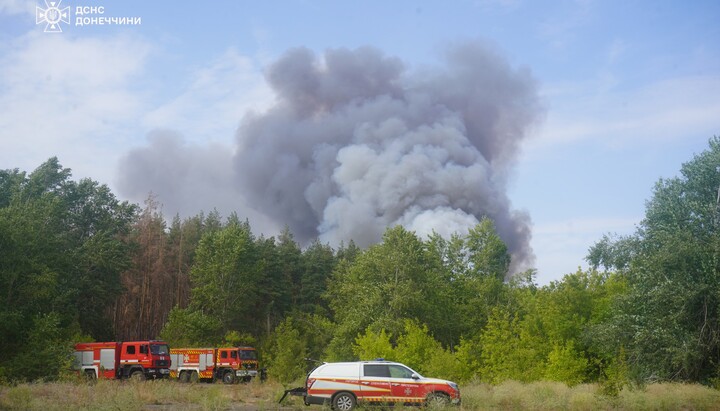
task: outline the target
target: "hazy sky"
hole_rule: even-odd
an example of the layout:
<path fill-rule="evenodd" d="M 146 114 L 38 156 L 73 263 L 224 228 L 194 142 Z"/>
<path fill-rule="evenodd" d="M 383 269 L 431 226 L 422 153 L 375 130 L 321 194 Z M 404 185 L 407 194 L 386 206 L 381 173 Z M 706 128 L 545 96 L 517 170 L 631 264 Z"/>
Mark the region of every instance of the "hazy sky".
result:
<path fill-rule="evenodd" d="M 502 163 L 478 147 L 466 165 L 483 177 L 463 188 L 471 200 L 486 195 L 473 184 L 488 184 L 499 195 L 497 203 L 465 206 L 453 193 L 430 217 L 447 218 L 449 227 L 471 221 L 473 209 L 504 217 L 509 228 L 527 226 L 539 282 L 545 284 L 583 266 L 587 249 L 605 233 L 631 233 L 644 214 L 644 205 L 658 179 L 676 176 L 681 164 L 706 148 L 709 137 L 720 134 L 720 10 L 719 1 L 525 1 L 521 0 L 427 1 L 220 1 L 207 4 L 160 1 L 107 0 L 69 1 L 53 5 L 62 12 L 69 6 L 68 22 L 58 21 L 59 33 L 45 33 L 52 16 L 36 13 L 54 6 L 44 1 L 0 0 L 0 168 L 30 171 L 53 155 L 78 178 L 87 177 L 108 184 L 120 198 L 142 203 L 150 188 L 158 194 L 166 215 L 190 215 L 215 207 L 226 216 L 232 209 L 249 219 L 254 230 L 272 235 L 283 225 L 310 221 L 330 241 L 342 234 L 335 224 L 349 208 L 340 209 L 338 199 L 360 205 L 353 183 L 344 186 L 350 153 L 357 159 L 368 139 L 393 133 L 377 119 L 393 106 L 411 148 L 428 147 L 428 133 L 419 138 L 415 131 L 444 124 L 461 147 L 477 145 L 472 136 L 473 101 L 496 92 L 482 106 L 494 113 L 493 138 L 514 143 L 503 152 Z M 304 108 L 295 85 L 306 80 L 301 60 L 322 67 L 320 108 L 328 126 L 360 118 L 379 127 L 372 133 L 335 144 L 333 137 L 305 128 L 297 132 L 311 148 L 288 175 L 312 172 L 304 181 L 286 183 L 269 200 L 255 182 L 277 187 L 273 172 L 255 175 L 246 164 L 268 165 L 268 153 L 292 154 L 294 150 L 274 140 L 278 123 L 294 133 L 306 123 L 284 117 L 286 107 Z M 387 198 L 380 190 L 363 204 L 374 204 L 373 216 L 398 211 L 395 217 L 357 226 L 401 222 L 419 230 L 429 214 L 411 204 L 399 211 L 376 205 Z M 464 160 L 462 152 L 434 152 L 424 158 L 439 161 L 437 170 Z M 419 114 L 437 100 L 452 108 L 425 124 Z M 357 101 L 335 93 L 358 93 L 380 111 L 372 115 L 357 110 Z M 331 81 L 369 73 L 349 92 Z M 290 207 L 293 184 L 303 184 L 305 206 Z M 402 100 L 407 106 L 378 105 L 380 95 Z M 476 67 L 479 80 L 468 74 L 457 67 Z M 447 58 L 472 43 L 467 56 Z M 401 175 L 394 162 L 387 175 Z M 437 179 L 429 177 L 418 184 L 437 184 Z M 394 151 L 389 148 L 376 158 L 384 159 Z M 428 205 L 427 196 L 412 199 Z M 126 17 L 135 24 L 116 24 Z M 374 81 L 388 78 L 385 88 Z"/>

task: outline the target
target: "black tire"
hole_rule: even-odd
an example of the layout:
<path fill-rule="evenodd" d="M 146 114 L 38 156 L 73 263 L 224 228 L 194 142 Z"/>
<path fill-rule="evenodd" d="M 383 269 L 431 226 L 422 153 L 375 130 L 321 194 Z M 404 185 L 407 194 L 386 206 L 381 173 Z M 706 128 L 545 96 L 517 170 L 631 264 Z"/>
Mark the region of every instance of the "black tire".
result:
<path fill-rule="evenodd" d="M 179 381 L 182 383 L 189 383 L 190 381 L 190 374 L 192 374 L 188 371 L 181 371 L 179 377 Z"/>
<path fill-rule="evenodd" d="M 336 394 L 333 398 L 332 403 L 332 409 L 336 411 L 350 411 L 354 409 L 356 404 L 356 400 L 353 394 L 346 392 L 341 392 Z"/>
<path fill-rule="evenodd" d="M 231 384 L 235 383 L 235 375 L 233 371 L 231 370 L 226 370 L 222 376 L 222 380 L 224 384 Z"/>
<path fill-rule="evenodd" d="M 97 376 L 94 370 L 88 369 L 89 370 L 85 370 L 84 375 L 87 381 L 92 381 L 90 382 L 97 380 Z"/>
<path fill-rule="evenodd" d="M 189 377 L 189 381 L 192 383 L 197 383 L 199 380 L 199 376 L 197 372 L 195 371 L 191 371 Z"/>
<path fill-rule="evenodd" d="M 428 395 L 426 399 L 426 405 L 436 407 L 444 407 L 450 403 L 450 397 L 446 394 L 438 392 L 435 392 Z"/>
<path fill-rule="evenodd" d="M 130 372 L 129 378 L 135 381 L 143 381 L 147 378 L 142 370 L 135 370 Z"/>

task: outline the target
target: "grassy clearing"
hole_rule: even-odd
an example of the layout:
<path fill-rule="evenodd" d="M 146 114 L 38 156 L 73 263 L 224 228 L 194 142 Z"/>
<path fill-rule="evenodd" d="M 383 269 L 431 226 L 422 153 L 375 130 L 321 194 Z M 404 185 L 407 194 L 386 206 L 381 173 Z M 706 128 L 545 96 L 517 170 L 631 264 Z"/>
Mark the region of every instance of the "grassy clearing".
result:
<path fill-rule="evenodd" d="M 666 383 L 649 385 L 642 389 L 623 389 L 617 397 L 603 396 L 598 384 L 586 384 L 570 387 L 561 383 L 544 381 L 525 384 L 509 381 L 496 386 L 484 384 L 473 384 L 461 388 L 463 399 L 462 410 L 616 410 L 720 410 L 720 391 L 700 385 Z"/>
<path fill-rule="evenodd" d="M 216 410 L 251 408 L 255 409 L 276 409 L 275 403 L 282 393 L 283 389 L 279 384 L 241 384 L 228 386 L 221 384 L 182 384 L 172 381 L 112 381 L 102 380 L 95 383 L 71 382 L 24 384 L 12 387 L 0 387 L 0 410 L 41 410 L 46 411 L 65 410 Z"/>
<path fill-rule="evenodd" d="M 94 384 L 74 382 L 23 384 L 11 387 L 0 387 L 0 410 L 227 410 L 275 410 L 279 408 L 277 402 L 284 389 L 279 383 L 256 383 L 227 386 L 220 384 L 181 384 L 171 381 L 100 381 Z M 599 385 L 589 384 L 569 387 L 561 383 L 549 382 L 538 382 L 526 384 L 509 381 L 495 386 L 479 383 L 462 386 L 463 404 L 457 411 L 494 410 L 720 410 L 720 391 L 699 385 L 665 383 L 649 385 L 642 389 L 624 389 L 616 398 L 602 395 Z M 306 409 L 299 397 L 290 397 L 283 405 L 283 409 Z M 313 406 L 307 409 L 321 411 L 328 407 Z"/>

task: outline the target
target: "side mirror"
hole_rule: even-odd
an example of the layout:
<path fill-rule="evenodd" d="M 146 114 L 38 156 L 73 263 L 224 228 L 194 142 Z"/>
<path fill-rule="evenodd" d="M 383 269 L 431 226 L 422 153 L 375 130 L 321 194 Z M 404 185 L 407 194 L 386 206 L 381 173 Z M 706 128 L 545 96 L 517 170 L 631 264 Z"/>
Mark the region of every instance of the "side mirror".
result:
<path fill-rule="evenodd" d="M 418 374 L 414 373 L 411 376 L 411 378 L 415 380 L 419 380 L 420 378 L 420 376 Z"/>

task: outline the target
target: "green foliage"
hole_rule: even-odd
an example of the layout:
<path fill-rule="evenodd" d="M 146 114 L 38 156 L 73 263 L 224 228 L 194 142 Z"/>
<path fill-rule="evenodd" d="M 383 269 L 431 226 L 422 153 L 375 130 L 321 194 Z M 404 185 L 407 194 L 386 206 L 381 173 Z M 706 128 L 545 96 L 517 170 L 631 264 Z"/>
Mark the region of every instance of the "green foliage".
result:
<path fill-rule="evenodd" d="M 222 336 L 226 330 L 253 331 L 249 326 L 253 321 L 247 321 L 255 316 L 253 310 L 258 296 L 258 279 L 257 254 L 253 236 L 247 224 L 232 223 L 217 231 L 207 233 L 202 239 L 196 252 L 196 259 L 191 271 L 191 281 L 193 285 L 190 309 L 197 311 L 201 311 L 206 315 L 221 322 L 223 326 Z"/>
<path fill-rule="evenodd" d="M 618 396 L 623 388 L 630 385 L 630 373 L 624 348 L 621 347 L 618 353 L 608 366 L 604 371 L 604 378 L 601 379 L 601 391 L 603 394 L 615 397 Z"/>
<path fill-rule="evenodd" d="M 485 220 L 466 237 L 455 236 L 448 241 L 437 235 L 431 236 L 427 244 L 402 227 L 389 228 L 383 236 L 383 242 L 372 246 L 352 262 L 341 260 L 336 267 L 326 295 L 338 326 L 335 338 L 328 351 L 337 358 L 349 355 L 346 349 L 357 335 L 369 327 L 376 330 L 383 329 L 396 337 L 404 333 L 405 319 L 414 319 L 428 327 L 428 331 L 446 347 L 457 344 L 462 336 L 474 336 L 485 324 L 491 308 L 504 298 L 502 278 L 507 274 L 507 249 L 502 247 L 490 221 Z"/>
<path fill-rule="evenodd" d="M 373 332 L 369 326 L 365 333 L 359 336 L 355 339 L 355 343 L 352 348 L 353 352 L 358 359 L 363 360 L 371 360 L 379 358 L 393 359 L 397 356 L 390 340 L 390 336 L 386 333 L 385 329 L 381 329 L 380 332 Z"/>
<path fill-rule="evenodd" d="M 593 248 L 588 259 L 594 266 L 602 265 L 619 270 L 627 276 L 628 292 L 618 302 L 611 316 L 598 333 L 613 343 L 608 348 L 611 353 L 621 346 L 626 348 L 631 374 L 640 380 L 685 380 L 704 381 L 717 375 L 717 365 L 720 361 L 720 210 L 717 203 L 718 188 L 720 184 L 720 139 L 716 137 L 709 141 L 709 149 L 682 165 L 681 176 L 660 181 L 656 184 L 652 199 L 647 203 L 646 216 L 633 236 L 615 241 L 604 239 Z"/>
<path fill-rule="evenodd" d="M 498 383 L 506 380 L 533 381 L 541 378 L 544 370 L 546 357 L 543 351 L 543 347 L 536 344 L 538 342 L 521 321 L 520 316 L 498 307 L 492 311 L 487 327 L 483 331 L 480 338 L 483 350 L 481 354 L 482 363 L 480 373 L 482 379 L 492 383 Z"/>
<path fill-rule="evenodd" d="M 169 314 L 169 318 L 159 336 L 172 347 L 186 347 L 215 346 L 220 343 L 223 335 L 222 328 L 222 324 L 217 318 L 207 315 L 200 311 L 175 307 Z"/>
<path fill-rule="evenodd" d="M 428 323 L 436 337 L 445 345 L 458 344 L 460 337 L 472 337 L 487 324 L 488 318 L 493 307 L 506 301 L 506 288 L 503 280 L 507 273 L 509 258 L 506 248 L 496 233 L 492 222 L 485 218 L 465 236 L 454 235 L 448 240 L 435 234 L 430 237 L 427 245 L 430 251 L 440 263 L 438 269 L 439 281 L 442 287 L 437 288 L 440 300 L 435 311 L 437 317 Z"/>
<path fill-rule="evenodd" d="M 33 325 L 22 345 L 11 359 L 0 368 L 0 379 L 16 381 L 55 380 L 70 369 L 73 361 L 72 352 L 72 343 L 69 338 L 68 331 L 61 326 L 60 316 L 55 312 L 43 315 L 39 315 L 34 318 Z"/>
<path fill-rule="evenodd" d="M 566 344 L 561 346 L 556 344 L 548 356 L 547 367 L 545 371 L 544 378 L 548 380 L 562 382 L 570 386 L 577 385 L 585 381 L 588 365 L 588 361 L 576 349 L 572 340 Z"/>
<path fill-rule="evenodd" d="M 306 368 L 307 346 L 306 341 L 302 338 L 299 330 L 293 326 L 293 322 L 292 317 L 288 317 L 286 320 L 276 327 L 269 340 L 265 353 L 266 362 L 269 374 L 283 384 L 289 384 L 303 377 L 306 373 Z"/>
<path fill-rule="evenodd" d="M 328 298 L 339 327 L 336 339 L 342 339 L 340 345 L 351 345 L 354 337 L 370 326 L 376 329 L 384 329 L 391 334 L 398 335 L 402 332 L 405 318 L 427 319 L 431 315 L 436 305 L 438 292 L 442 287 L 438 277 L 433 275 L 432 255 L 426 251 L 423 243 L 412 233 L 399 226 L 386 231 L 383 242 L 372 246 L 365 252 L 356 257 L 353 263 L 339 264 L 329 285 Z"/>
<path fill-rule="evenodd" d="M 332 338 L 335 325 L 327 318 L 319 314 L 305 313 L 296 311 L 291 313 L 286 317 L 286 321 L 290 321 L 293 327 L 299 331 L 301 337 L 305 342 L 307 349 L 307 356 L 314 360 L 318 360 L 322 358 L 324 349 Z"/>
<path fill-rule="evenodd" d="M 404 333 L 398 337 L 395 349 L 396 360 L 409 366 L 423 375 L 449 379 L 456 381 L 462 379 L 462 370 L 457 355 L 445 349 L 430 333 L 427 325 L 406 319 Z"/>
<path fill-rule="evenodd" d="M 64 356 L 46 346 L 67 348 L 67 341 L 77 328 L 83 333 L 108 338 L 112 336 L 111 322 L 106 311 L 97 307 L 110 307 L 121 290 L 119 275 L 129 264 L 129 245 L 124 239 L 136 210 L 135 206 L 118 202 L 107 187 L 88 179 L 77 182 L 70 180 L 70 170 L 62 167 L 56 158 L 52 158 L 28 175 L 15 171 L 0 171 L 0 320 L 0 347 L 0 366 L 6 372 L 24 364 L 22 373 L 11 372 L 9 378 L 56 378 L 64 365 L 55 360 Z M 39 353 L 36 357 L 25 352 L 31 341 Z M 33 357 L 53 362 L 47 365 Z"/>
<path fill-rule="evenodd" d="M 435 378 L 440 378 L 458 382 L 465 382 L 470 380 L 464 378 L 466 365 L 462 363 L 457 353 L 454 353 L 447 349 L 440 348 L 432 352 L 423 368 L 422 375 Z"/>
<path fill-rule="evenodd" d="M 478 379 L 481 368 L 482 350 L 482 345 L 478 336 L 474 338 L 465 338 L 461 339 L 460 343 L 456 348 L 454 355 L 456 360 L 456 364 L 454 368 L 454 381 L 465 382 Z"/>
<path fill-rule="evenodd" d="M 358 357 L 354 354 L 352 341 L 356 338 L 357 334 L 353 335 L 355 328 L 348 324 L 337 324 L 334 331 L 332 338 L 327 345 L 323 352 L 322 359 L 327 362 L 350 361 L 356 360 Z"/>
<path fill-rule="evenodd" d="M 332 248 L 328 245 L 324 245 L 316 240 L 302 253 L 301 272 L 299 281 L 300 289 L 299 288 L 298 308 L 303 311 L 327 315 L 329 307 L 322 298 L 326 290 L 328 280 L 331 276 L 336 264 L 336 260 Z"/>
<path fill-rule="evenodd" d="M 469 230 L 466 241 L 466 246 L 469 251 L 468 256 L 471 271 L 475 276 L 492 277 L 502 280 L 507 276 L 510 263 L 510 257 L 507 246 L 500 238 L 495 231 L 494 223 L 488 217 L 483 217 L 478 225 Z"/>
<path fill-rule="evenodd" d="M 282 284 L 289 285 L 299 285 L 301 276 L 301 264 L 302 254 L 300 249 L 288 227 L 286 226 L 279 236 L 274 257 L 277 263 L 278 276 Z M 300 287 L 292 287 L 292 286 L 282 291 L 290 297 L 287 301 L 288 305 L 283 310 L 289 310 L 299 303 L 300 295 Z"/>
<path fill-rule="evenodd" d="M 241 333 L 237 331 L 233 330 L 227 332 L 224 337 L 222 345 L 228 347 L 249 346 L 253 346 L 257 345 L 257 340 L 252 334 L 246 333 Z"/>
<path fill-rule="evenodd" d="M 430 371 L 429 367 L 431 358 L 436 354 L 443 351 L 441 344 L 434 339 L 429 333 L 428 327 L 424 324 L 420 325 L 416 321 L 406 320 L 405 323 L 404 333 L 398 337 L 395 351 L 397 360 L 404 363 L 422 374 L 426 374 Z"/>

